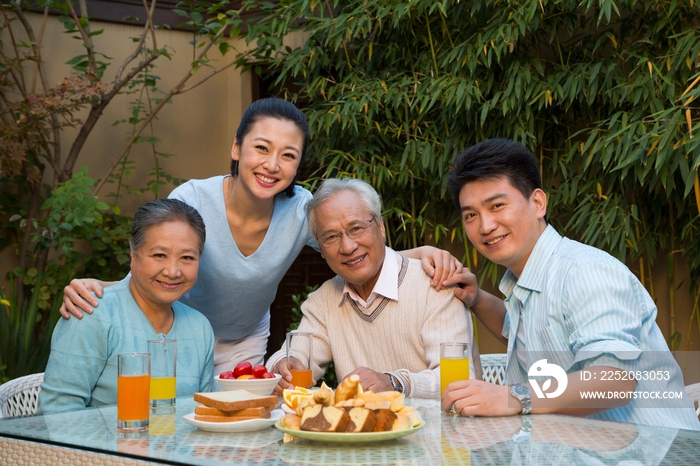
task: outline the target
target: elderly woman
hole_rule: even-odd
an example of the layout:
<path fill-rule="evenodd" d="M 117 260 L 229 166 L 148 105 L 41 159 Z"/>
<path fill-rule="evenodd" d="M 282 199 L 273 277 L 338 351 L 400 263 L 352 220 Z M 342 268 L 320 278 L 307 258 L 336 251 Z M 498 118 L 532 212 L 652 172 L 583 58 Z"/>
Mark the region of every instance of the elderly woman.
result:
<path fill-rule="evenodd" d="M 148 339 L 177 339 L 177 396 L 213 390 L 213 357 L 214 335 L 208 320 L 201 313 L 177 301 L 196 283 L 199 263 L 205 240 L 205 225 L 197 210 L 179 200 L 164 199 L 147 203 L 136 212 L 133 220 L 131 245 L 131 275 L 107 289 L 100 300 L 100 307 L 110 311 L 91 314 L 82 319 L 61 320 L 54 329 L 51 351 L 39 400 L 39 411 L 63 411 L 117 403 L 117 354 L 148 351 Z"/>

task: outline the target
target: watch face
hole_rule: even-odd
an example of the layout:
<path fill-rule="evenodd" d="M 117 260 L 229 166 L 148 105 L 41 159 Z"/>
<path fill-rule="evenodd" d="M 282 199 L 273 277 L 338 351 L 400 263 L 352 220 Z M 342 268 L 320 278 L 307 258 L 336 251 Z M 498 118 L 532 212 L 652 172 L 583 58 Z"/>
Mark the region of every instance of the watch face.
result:
<path fill-rule="evenodd" d="M 514 385 L 512 389 L 512 393 L 515 395 L 520 396 L 529 396 L 530 392 L 528 388 L 522 385 Z"/>

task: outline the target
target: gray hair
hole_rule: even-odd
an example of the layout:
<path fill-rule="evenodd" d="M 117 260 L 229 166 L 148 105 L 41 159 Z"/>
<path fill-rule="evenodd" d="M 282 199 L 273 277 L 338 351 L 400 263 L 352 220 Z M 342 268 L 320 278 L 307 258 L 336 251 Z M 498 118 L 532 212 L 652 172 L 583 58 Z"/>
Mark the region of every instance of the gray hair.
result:
<path fill-rule="evenodd" d="M 358 179 L 348 178 L 343 179 L 333 178 L 324 181 L 318 188 L 306 208 L 309 230 L 312 236 L 316 237 L 316 210 L 333 195 L 341 191 L 350 191 L 356 193 L 375 220 L 380 221 L 382 213 L 382 205 L 380 196 L 373 187 L 364 181 Z"/>
<path fill-rule="evenodd" d="M 199 254 L 201 255 L 203 251 L 206 234 L 205 226 L 202 218 L 196 209 L 177 199 L 159 199 L 145 204 L 138 209 L 133 218 L 131 233 L 130 245 L 133 252 L 137 252 L 145 242 L 148 231 L 153 227 L 167 222 L 180 221 L 189 225 L 197 234 L 199 238 Z"/>

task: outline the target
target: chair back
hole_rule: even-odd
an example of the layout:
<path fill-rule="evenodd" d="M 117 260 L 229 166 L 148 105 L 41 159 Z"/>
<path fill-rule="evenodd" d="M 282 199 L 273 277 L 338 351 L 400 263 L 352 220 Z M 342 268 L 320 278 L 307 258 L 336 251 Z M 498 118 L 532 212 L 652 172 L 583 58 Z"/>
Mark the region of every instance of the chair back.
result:
<path fill-rule="evenodd" d="M 505 353 L 498 353 L 496 354 L 484 354 L 480 355 L 483 374 L 483 381 L 500 385 L 505 385 L 505 371 L 507 358 Z"/>
<path fill-rule="evenodd" d="M 696 410 L 696 414 L 700 417 L 700 383 L 696 383 L 686 386 L 685 385 L 685 389 Z"/>
<path fill-rule="evenodd" d="M 38 405 L 38 400 L 45 373 L 42 372 L 17 378 L 0 385 L 0 417 L 10 417 L 28 415 L 32 415 L 36 412 Z"/>

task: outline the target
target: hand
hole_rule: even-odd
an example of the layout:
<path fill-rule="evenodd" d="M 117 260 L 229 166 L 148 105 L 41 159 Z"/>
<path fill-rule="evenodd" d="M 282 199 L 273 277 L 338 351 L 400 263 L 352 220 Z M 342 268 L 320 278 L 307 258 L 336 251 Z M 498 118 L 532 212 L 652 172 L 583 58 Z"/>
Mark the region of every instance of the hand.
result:
<path fill-rule="evenodd" d="M 366 367 L 360 367 L 345 376 L 346 378 L 354 374 L 360 375 L 360 383 L 365 391 L 370 390 L 375 392 L 388 391 L 392 391 L 393 389 L 389 375 L 372 370 Z"/>
<path fill-rule="evenodd" d="M 519 402 L 510 395 L 510 387 L 490 383 L 478 380 L 464 380 L 451 383 L 446 388 L 442 396 L 442 407 L 445 412 L 449 412 L 454 404 L 455 412 L 463 416 L 509 416 L 519 414 L 522 409 Z"/>
<path fill-rule="evenodd" d="M 425 246 L 420 248 L 421 256 L 421 264 L 424 271 L 432 278 L 431 284 L 438 292 L 446 287 L 444 283 L 447 279 L 463 271 L 463 266 L 460 261 L 447 251 L 430 246 Z"/>
<path fill-rule="evenodd" d="M 458 285 L 453 292 L 458 299 L 462 300 L 467 307 L 471 307 L 478 301 L 480 288 L 476 277 L 468 268 L 464 268 L 459 272 L 454 274 L 443 282 L 443 286 L 448 287 L 446 286 Z"/>
<path fill-rule="evenodd" d="M 271 372 L 280 374 L 282 377 L 278 383 L 274 390 L 275 394 L 281 395 L 284 389 L 293 389 L 296 387 L 291 384 L 292 376 L 290 370 L 294 369 L 298 369 L 302 370 L 306 369 L 304 365 L 297 358 L 289 357 L 289 364 L 285 358 L 281 360 L 272 368 Z M 316 386 L 316 380 L 312 380 L 312 386 Z"/>
<path fill-rule="evenodd" d="M 91 291 L 94 291 L 95 295 L 101 298 L 104 290 L 103 286 L 99 280 L 89 279 L 74 279 L 64 289 L 63 303 L 59 311 L 65 319 L 69 319 L 71 314 L 80 319 L 83 315 L 81 310 L 91 315 L 93 309 L 89 306 L 98 307 L 98 300 L 92 295 Z"/>

